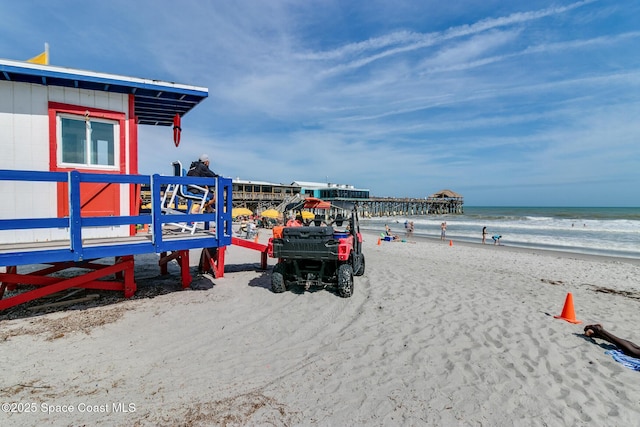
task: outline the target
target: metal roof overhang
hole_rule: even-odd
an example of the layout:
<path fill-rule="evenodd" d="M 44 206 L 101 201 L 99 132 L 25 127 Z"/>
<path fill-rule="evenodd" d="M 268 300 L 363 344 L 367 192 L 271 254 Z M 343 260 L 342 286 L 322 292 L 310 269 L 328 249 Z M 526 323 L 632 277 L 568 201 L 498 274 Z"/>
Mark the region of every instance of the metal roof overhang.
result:
<path fill-rule="evenodd" d="M 189 111 L 208 96 L 208 89 L 169 82 L 114 75 L 47 65 L 34 64 L 25 62 L 0 59 L 0 80 L 53 86 L 68 87 L 91 90 L 134 95 L 135 103 L 135 114 L 138 118 L 138 124 L 168 126 L 173 125 L 173 118 L 177 112 L 181 117 Z"/>

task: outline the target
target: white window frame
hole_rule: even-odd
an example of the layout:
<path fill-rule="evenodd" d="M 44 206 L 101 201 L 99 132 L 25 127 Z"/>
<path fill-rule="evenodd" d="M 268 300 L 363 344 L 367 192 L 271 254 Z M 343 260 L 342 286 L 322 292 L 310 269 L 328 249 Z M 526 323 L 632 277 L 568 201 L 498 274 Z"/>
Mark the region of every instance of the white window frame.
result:
<path fill-rule="evenodd" d="M 80 115 L 65 113 L 57 113 L 56 116 L 57 163 L 58 167 L 69 168 L 78 168 L 91 170 L 120 171 L 120 124 L 118 120 L 114 120 L 98 118 L 93 118 L 89 117 L 89 122 L 96 122 L 105 123 L 113 125 L 114 135 L 113 134 L 114 156 L 114 165 L 102 165 L 86 163 L 75 163 L 63 162 L 62 118 L 86 122 L 86 118 Z M 85 159 L 91 159 L 91 143 L 89 143 L 89 138 L 86 138 L 85 149 Z"/>

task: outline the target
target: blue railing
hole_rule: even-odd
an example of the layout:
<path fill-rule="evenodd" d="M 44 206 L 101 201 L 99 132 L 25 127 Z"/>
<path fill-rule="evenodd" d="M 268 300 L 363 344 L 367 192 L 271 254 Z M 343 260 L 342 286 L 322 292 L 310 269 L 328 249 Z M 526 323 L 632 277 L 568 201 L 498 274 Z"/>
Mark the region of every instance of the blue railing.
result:
<path fill-rule="evenodd" d="M 64 172 L 55 172 L 0 170 L 0 186 L 5 181 L 42 182 L 68 183 L 69 216 L 61 218 L 22 218 L 0 219 L 0 230 L 15 230 L 57 228 L 68 230 L 68 236 L 56 247 L 50 243 L 39 245 L 35 243 L 26 250 L 3 250 L 0 254 L 0 266 L 18 265 L 67 261 L 79 261 L 113 256 L 132 255 L 146 253 L 157 253 L 198 248 L 227 246 L 231 244 L 232 228 L 231 212 L 232 208 L 232 179 L 219 177 L 215 178 L 186 177 L 155 175 L 151 176 L 86 173 L 76 171 Z M 102 216 L 82 217 L 81 212 L 81 183 L 97 183 L 128 184 L 140 186 L 150 186 L 152 197 L 150 214 L 121 216 Z M 197 214 L 185 213 L 173 213 L 163 214 L 162 203 L 162 191 L 169 184 L 192 185 L 215 187 L 216 197 L 216 208 L 214 213 Z M 117 242 L 122 239 L 113 238 L 113 242 L 109 243 L 109 239 L 105 239 L 99 244 L 83 241 L 83 230 L 87 227 L 133 225 L 151 224 L 150 239 L 134 239 L 121 243 Z M 173 234 L 169 239 L 162 232 L 164 223 L 203 222 L 209 225 L 209 232 L 192 235 L 188 233 Z M 14 242 L 0 241 L 0 245 L 5 246 Z M 136 197 L 136 192 L 132 191 L 130 197 Z"/>

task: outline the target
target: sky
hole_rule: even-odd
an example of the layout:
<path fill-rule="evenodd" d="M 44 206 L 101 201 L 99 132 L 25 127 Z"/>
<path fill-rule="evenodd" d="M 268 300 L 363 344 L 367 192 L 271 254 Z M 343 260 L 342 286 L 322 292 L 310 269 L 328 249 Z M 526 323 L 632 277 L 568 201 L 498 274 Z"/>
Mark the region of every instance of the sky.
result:
<path fill-rule="evenodd" d="M 48 42 L 51 65 L 207 87 L 210 96 L 182 118 L 182 141 L 176 149 L 169 127 L 139 126 L 140 173 L 172 174 L 171 162 L 178 159 L 187 164 L 207 152 L 214 172 L 233 178 L 281 183 L 308 181 L 348 184 L 382 197 L 426 197 L 446 188 L 461 194 L 467 206 L 640 206 L 640 3 L 636 0 L 530 1 L 353 0 L 185 0 L 35 1 L 0 0 L 0 59 L 25 60 L 42 52 Z"/>

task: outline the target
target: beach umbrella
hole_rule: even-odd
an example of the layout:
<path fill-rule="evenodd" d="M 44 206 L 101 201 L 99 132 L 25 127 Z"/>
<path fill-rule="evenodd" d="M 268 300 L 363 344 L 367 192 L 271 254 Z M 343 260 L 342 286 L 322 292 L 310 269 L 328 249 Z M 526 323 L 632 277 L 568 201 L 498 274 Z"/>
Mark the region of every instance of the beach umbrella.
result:
<path fill-rule="evenodd" d="M 313 219 L 315 218 L 315 214 L 309 211 L 302 211 L 301 214 L 303 219 L 306 220 Z"/>
<path fill-rule="evenodd" d="M 269 218 L 275 219 L 283 215 L 281 213 L 274 209 L 268 209 L 261 213 L 261 216 L 268 218 Z"/>
<path fill-rule="evenodd" d="M 304 208 L 317 209 L 328 209 L 331 207 L 331 203 L 322 200 L 314 197 L 309 197 L 305 199 L 304 204 Z"/>
<path fill-rule="evenodd" d="M 232 218 L 235 218 L 239 216 L 249 216 L 253 214 L 253 213 L 250 209 L 242 207 L 238 207 L 240 208 L 233 208 L 232 211 Z"/>

